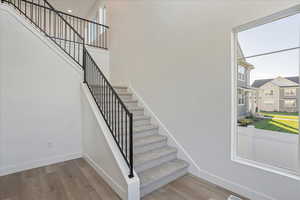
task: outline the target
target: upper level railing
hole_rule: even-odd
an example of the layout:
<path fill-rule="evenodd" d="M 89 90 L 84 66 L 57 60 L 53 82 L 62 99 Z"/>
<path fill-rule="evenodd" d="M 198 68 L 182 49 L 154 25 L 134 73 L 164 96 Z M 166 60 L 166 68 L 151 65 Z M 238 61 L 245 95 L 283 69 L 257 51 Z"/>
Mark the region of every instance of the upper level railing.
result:
<path fill-rule="evenodd" d="M 66 13 L 59 11 L 63 18 L 65 18 L 72 27 L 84 38 L 85 38 L 85 44 L 90 46 L 99 48 L 108 49 L 108 42 L 107 44 L 108 38 L 108 33 L 109 27 L 105 25 L 89 20 L 85 19 Z"/>
<path fill-rule="evenodd" d="M 23 15 L 42 32 L 48 37 L 76 62 L 84 69 L 84 83 L 86 83 L 115 141 L 129 168 L 129 176 L 130 178 L 134 176 L 133 171 L 133 120 L 132 113 L 130 113 L 123 102 L 100 69 L 87 50 L 85 45 L 93 46 L 91 38 L 96 39 L 98 46 L 102 48 L 107 48 L 107 31 L 108 27 L 102 26 L 106 29 L 97 36 L 91 36 L 89 31 L 87 31 L 91 25 L 87 25 L 90 21 L 79 18 L 75 21 L 75 17 L 70 16 L 66 17 L 63 13 L 56 10 L 51 6 L 47 0 L 1 0 L 2 3 L 7 3 L 12 6 Z M 77 26 L 77 23 L 80 24 L 80 20 L 87 22 L 81 26 Z M 93 33 L 97 35 L 97 31 Z"/>
<path fill-rule="evenodd" d="M 84 38 L 63 18 L 47 1 L 43 0 L 33 0 L 29 1 L 25 0 L 1 0 L 1 2 L 5 2 L 10 4 L 22 14 L 41 31 L 54 42 L 66 53 L 76 62 L 81 66 L 83 65 L 83 52 Z"/>

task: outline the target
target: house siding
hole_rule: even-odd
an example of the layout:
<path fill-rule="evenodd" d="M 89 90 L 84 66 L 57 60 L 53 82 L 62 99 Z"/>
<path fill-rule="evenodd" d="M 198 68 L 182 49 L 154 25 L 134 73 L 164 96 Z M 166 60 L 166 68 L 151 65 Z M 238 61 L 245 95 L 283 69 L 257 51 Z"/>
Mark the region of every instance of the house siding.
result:
<path fill-rule="evenodd" d="M 248 92 L 246 92 L 245 103 L 244 105 L 236 105 L 238 106 L 237 111 L 237 115 L 239 119 L 249 115 L 250 114 L 249 109 L 249 96 Z M 242 80 L 244 81 L 238 79 L 237 82 L 237 86 L 240 88 L 249 88 L 250 86 L 250 70 L 246 68 L 245 69 L 245 80 Z M 238 95 L 237 97 L 237 102 L 238 100 Z"/>
<path fill-rule="evenodd" d="M 258 107 L 260 111 L 267 111 L 271 112 L 275 111 L 279 111 L 279 100 L 280 92 L 279 87 L 271 83 L 267 83 L 261 87 L 258 91 Z M 273 95 L 267 95 L 266 93 L 270 92 L 268 91 L 273 91 Z"/>
<path fill-rule="evenodd" d="M 298 103 L 298 99 L 297 98 L 299 94 L 299 88 L 296 88 L 296 94 L 297 95 L 291 96 L 286 96 L 284 92 L 285 89 L 288 88 L 294 88 L 296 87 L 283 87 L 281 88 L 280 89 L 280 98 L 279 103 L 280 107 L 279 111 L 282 112 L 298 112 L 298 107 L 299 107 Z M 296 107 L 287 107 L 285 104 L 285 100 L 295 100 L 296 102 Z"/>

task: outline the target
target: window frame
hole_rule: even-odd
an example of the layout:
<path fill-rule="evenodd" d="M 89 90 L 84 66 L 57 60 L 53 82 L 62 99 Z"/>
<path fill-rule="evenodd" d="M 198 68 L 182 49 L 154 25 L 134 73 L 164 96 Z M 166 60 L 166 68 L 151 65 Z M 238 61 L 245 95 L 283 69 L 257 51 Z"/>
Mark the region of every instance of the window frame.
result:
<path fill-rule="evenodd" d="M 297 103 L 296 99 L 285 99 L 284 102 L 284 106 L 287 108 L 296 108 L 297 107 Z M 294 102 L 289 105 L 288 106 L 286 102 L 288 101 L 292 101 Z"/>
<path fill-rule="evenodd" d="M 250 22 L 236 27 L 232 29 L 231 40 L 231 101 L 231 152 L 230 156 L 232 161 L 237 163 L 258 169 L 270 172 L 297 180 L 300 180 L 300 171 L 293 171 L 266 164 L 252 160 L 246 159 L 238 156 L 237 151 L 238 140 L 237 127 L 237 118 L 238 100 L 237 96 L 238 90 L 237 91 L 238 85 L 238 64 L 237 60 L 238 56 L 237 52 L 238 48 L 238 33 L 252 28 L 279 20 L 283 18 L 298 14 L 300 13 L 300 5 L 298 5 L 285 10 L 284 10 L 268 16 Z M 300 161 L 300 150 L 299 146 L 300 140 L 300 136 L 299 134 L 298 150 L 299 154 L 298 156 Z M 298 97 L 296 91 L 296 95 L 298 99 Z"/>
<path fill-rule="evenodd" d="M 247 80 L 246 79 L 246 71 L 245 67 L 244 67 L 240 65 L 238 65 L 238 68 L 241 69 L 243 69 L 243 73 L 242 71 L 241 73 L 239 69 L 238 71 L 238 80 L 243 81 Z"/>
<path fill-rule="evenodd" d="M 240 106 L 244 106 L 246 103 L 246 95 L 245 91 L 242 90 L 244 89 L 238 88 L 239 91 L 241 91 L 241 93 L 238 92 L 238 105 Z M 241 99 L 241 103 L 240 101 Z"/>
<path fill-rule="evenodd" d="M 292 97 L 296 96 L 297 92 L 297 89 L 295 88 L 284 88 L 284 96 L 288 97 Z M 286 92 L 287 90 L 293 91 L 295 92 Z"/>

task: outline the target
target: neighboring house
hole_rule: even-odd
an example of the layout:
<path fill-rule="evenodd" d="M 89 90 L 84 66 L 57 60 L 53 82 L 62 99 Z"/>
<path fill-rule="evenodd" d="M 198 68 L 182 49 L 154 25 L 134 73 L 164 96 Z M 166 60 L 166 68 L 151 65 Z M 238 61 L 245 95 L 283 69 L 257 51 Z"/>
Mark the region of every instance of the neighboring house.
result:
<path fill-rule="evenodd" d="M 272 79 L 267 79 L 255 80 L 252 85 L 253 88 L 256 88 L 256 100 L 255 105 L 258 111 L 281 112 L 298 112 L 298 104 L 297 95 L 299 92 L 299 76 L 295 77 L 279 77 Z"/>
<path fill-rule="evenodd" d="M 251 103 L 252 89 L 250 86 L 250 73 L 254 68 L 254 66 L 247 62 L 244 58 L 243 52 L 242 51 L 240 47 L 240 45 L 238 45 L 238 60 L 237 81 L 237 86 L 238 90 L 237 91 L 237 104 L 238 106 L 237 111 L 238 119 L 243 118 L 247 116 L 251 113 L 252 107 L 250 106 L 254 105 Z"/>

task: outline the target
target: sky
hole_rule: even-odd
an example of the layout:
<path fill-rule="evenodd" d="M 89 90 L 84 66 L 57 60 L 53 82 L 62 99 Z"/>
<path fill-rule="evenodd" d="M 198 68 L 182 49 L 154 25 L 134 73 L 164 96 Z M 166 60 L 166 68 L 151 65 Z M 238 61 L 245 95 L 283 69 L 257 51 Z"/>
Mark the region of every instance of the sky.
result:
<path fill-rule="evenodd" d="M 243 52 L 245 57 L 279 50 L 288 48 L 299 47 L 300 45 L 300 14 L 292 16 L 280 20 L 257 27 L 238 33 L 238 39 Z M 248 62 L 254 65 L 255 69 L 251 71 L 250 80 L 250 84 L 255 80 L 260 79 L 275 78 L 279 76 L 299 76 L 299 71 L 300 65 L 299 61 L 300 57 L 300 49 L 268 55 L 252 58 L 247 59 L 247 63 Z"/>

